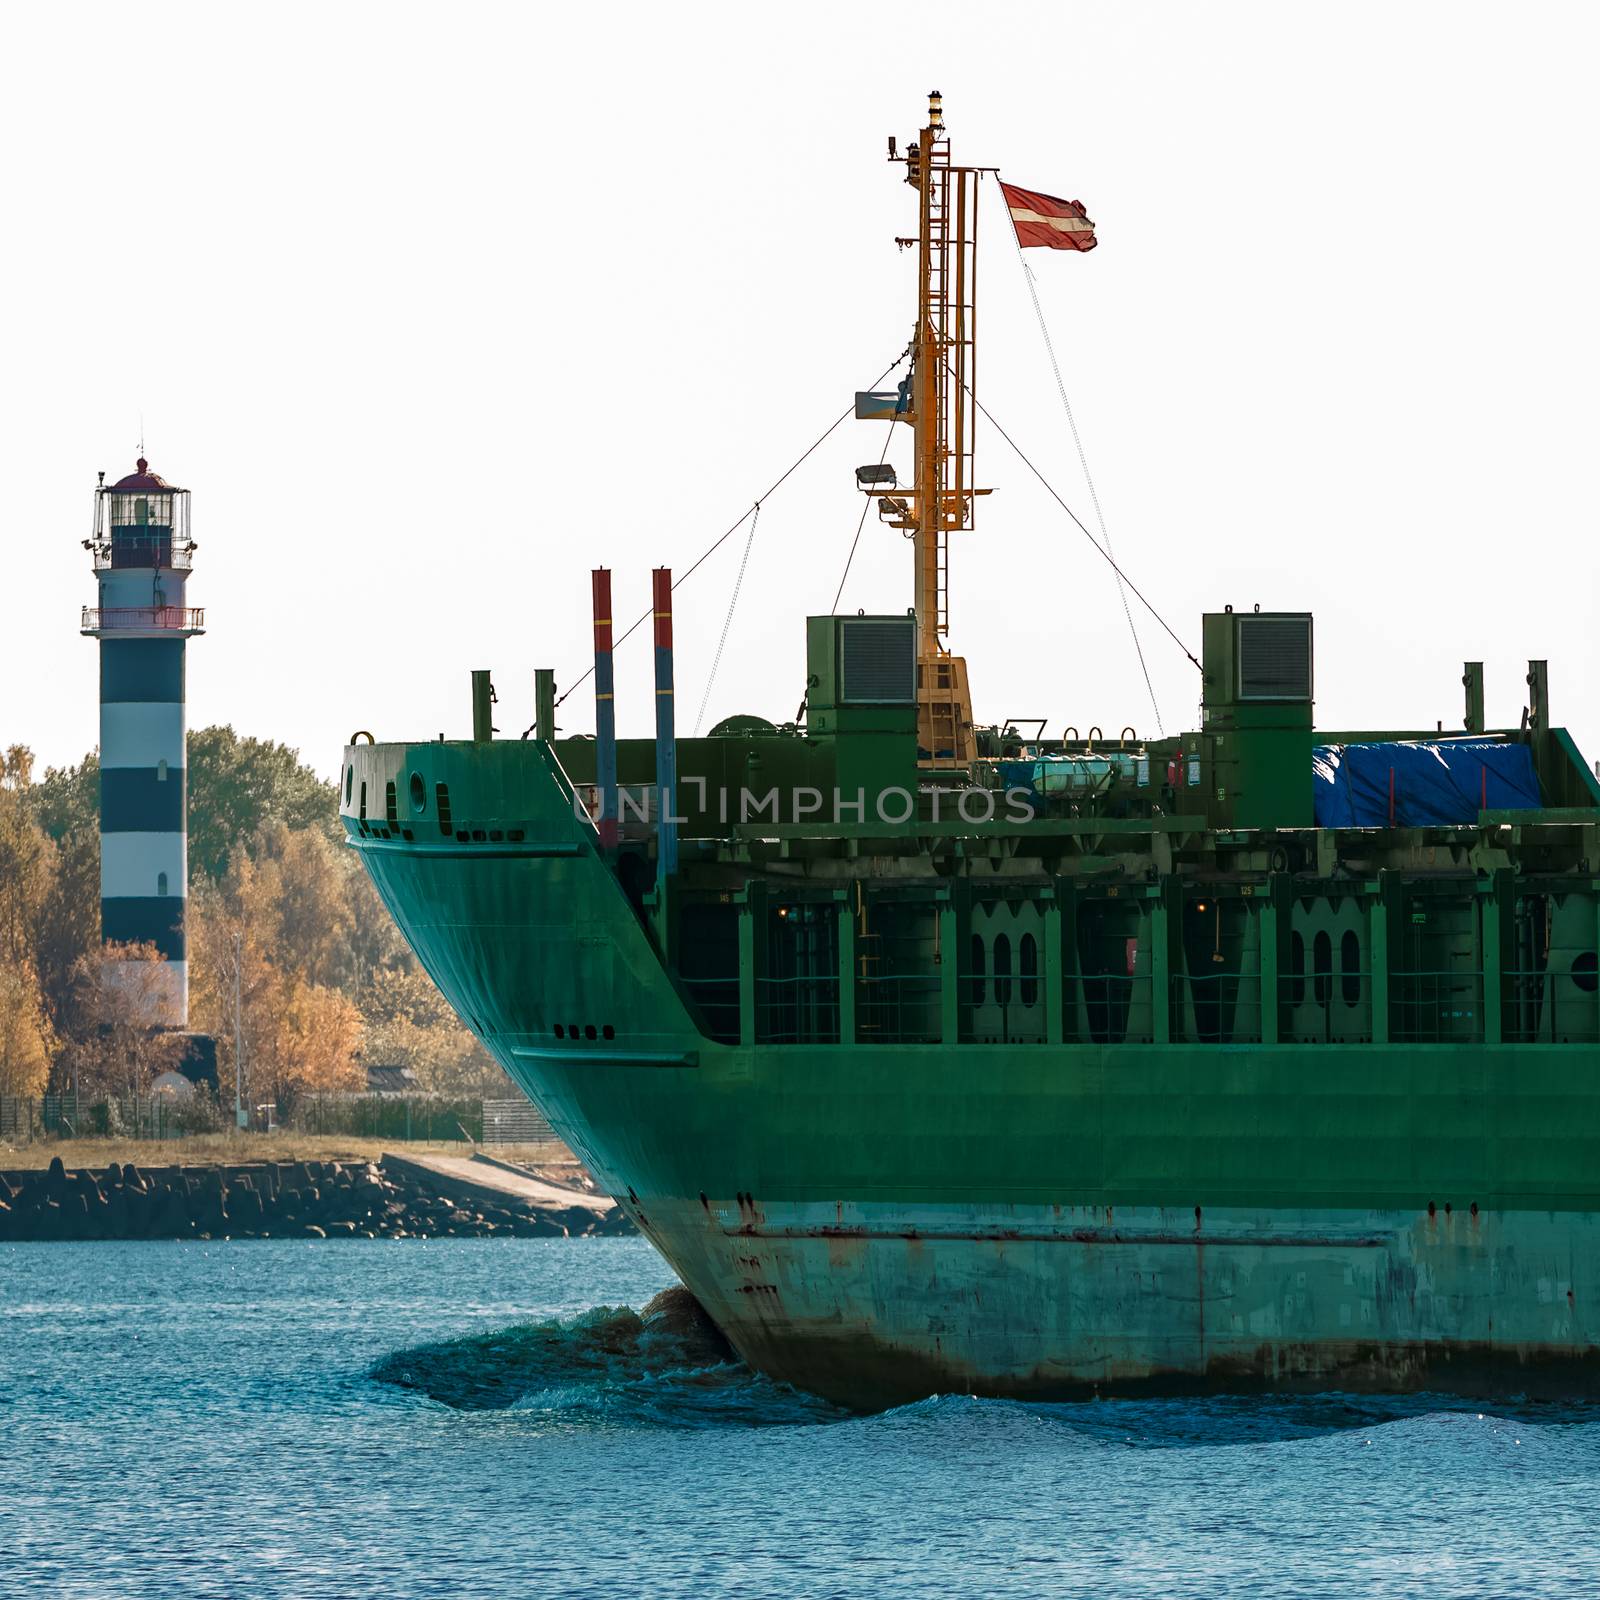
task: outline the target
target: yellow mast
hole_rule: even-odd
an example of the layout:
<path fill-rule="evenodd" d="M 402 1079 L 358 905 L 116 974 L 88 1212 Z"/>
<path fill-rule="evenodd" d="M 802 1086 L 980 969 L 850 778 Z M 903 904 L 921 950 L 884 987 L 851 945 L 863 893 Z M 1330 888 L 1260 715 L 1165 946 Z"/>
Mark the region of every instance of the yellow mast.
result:
<path fill-rule="evenodd" d="M 925 767 L 954 767 L 973 759 L 973 721 L 965 660 L 949 651 L 948 534 L 973 526 L 974 496 L 989 492 L 972 487 L 977 188 L 980 169 L 952 166 L 939 92 L 930 93 L 928 121 L 904 156 L 906 179 L 920 193 L 918 238 L 898 242 L 917 246 L 919 263 L 912 422 L 915 438 L 915 474 L 912 495 L 881 498 L 879 512 L 912 537 L 914 557 L 914 605 L 918 625 L 919 739 Z"/>

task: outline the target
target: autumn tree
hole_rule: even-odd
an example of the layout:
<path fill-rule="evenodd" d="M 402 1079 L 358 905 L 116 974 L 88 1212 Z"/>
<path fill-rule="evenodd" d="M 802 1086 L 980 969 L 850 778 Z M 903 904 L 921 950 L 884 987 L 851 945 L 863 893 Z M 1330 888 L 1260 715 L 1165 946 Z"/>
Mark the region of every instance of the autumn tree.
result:
<path fill-rule="evenodd" d="M 59 1032 L 69 1026 L 74 976 L 84 961 L 98 953 L 100 937 L 100 854 L 98 826 L 72 828 L 55 846 L 55 866 L 36 918 L 35 959 L 42 998 L 53 1027 Z"/>
<path fill-rule="evenodd" d="M 162 955 L 153 944 L 111 943 L 80 961 L 73 977 L 73 1033 L 63 1057 L 79 1100 L 145 1094 L 156 1076 L 179 1065 L 188 1048 L 184 1035 L 151 1026 L 151 1017 L 159 1014 L 173 978 Z"/>
<path fill-rule="evenodd" d="M 366 1025 L 363 1056 L 369 1065 L 399 1065 L 410 1069 L 425 1092 L 449 1095 L 508 1091 L 509 1085 L 500 1067 L 465 1026 L 429 978 L 419 971 L 380 970 L 374 973 L 358 999 Z"/>
<path fill-rule="evenodd" d="M 249 855 L 238 859 L 229 881 L 241 912 L 273 952 L 275 964 L 316 986 L 348 984 L 356 976 L 353 943 L 356 917 L 347 855 L 316 831 L 294 831 L 281 823 L 265 825 L 257 835 Z"/>
<path fill-rule="evenodd" d="M 268 823 L 238 852 L 221 884 L 230 903 L 283 970 L 297 973 L 314 984 L 338 986 L 354 994 L 374 968 L 411 968 L 414 960 L 354 852 L 315 830 L 294 830 L 281 823 Z"/>
<path fill-rule="evenodd" d="M 219 1088 L 226 1096 L 234 1079 L 237 1047 L 243 1046 L 242 1091 L 253 1104 L 269 1100 L 284 1107 L 299 1095 L 360 1092 L 366 1088 L 365 1070 L 361 1063 L 362 1022 L 359 1010 L 340 990 L 277 969 L 246 930 L 231 925 L 225 907 L 213 903 L 201 909 L 202 938 L 191 945 L 191 974 L 204 975 L 200 988 L 191 990 L 192 1018 L 218 1038 Z M 232 984 L 238 971 L 237 1014 Z"/>
<path fill-rule="evenodd" d="M 100 771 L 98 755 L 92 752 L 77 765 L 63 768 L 47 768 L 42 779 L 33 784 L 30 801 L 34 818 L 47 835 L 58 843 L 71 833 L 81 830 L 98 832 Z"/>
<path fill-rule="evenodd" d="M 337 789 L 301 762 L 297 751 L 282 744 L 238 735 L 231 726 L 212 726 L 189 733 L 187 747 L 190 870 L 219 880 L 226 875 L 241 845 L 248 847 L 265 825 L 278 824 L 293 832 L 315 832 L 331 843 L 339 838 Z"/>
<path fill-rule="evenodd" d="M 33 818 L 29 801 L 33 758 L 26 746 L 13 745 L 0 754 L 0 964 L 34 964 L 38 921 L 55 867 L 55 847 Z"/>
<path fill-rule="evenodd" d="M 278 823 L 261 829 L 250 852 L 239 852 L 222 883 L 198 882 L 189 903 L 191 1015 L 195 1025 L 218 1036 L 220 1081 L 226 1086 L 234 1071 L 236 1031 L 243 1046 L 244 1076 L 251 1096 L 285 1101 L 295 1094 L 346 1092 L 365 1088 L 365 1073 L 357 1058 L 362 1028 L 361 1014 L 347 994 L 369 979 L 371 958 L 407 963 L 410 958 L 358 864 L 316 832 L 296 832 Z M 363 911 L 381 924 L 377 934 L 361 932 Z"/>
<path fill-rule="evenodd" d="M 31 802 L 33 756 L 26 746 L 13 745 L 0 753 L 0 1093 L 31 1096 L 44 1092 L 59 1043 L 40 983 L 40 932 L 58 880 L 57 848 L 34 818 Z"/>
<path fill-rule="evenodd" d="M 47 1089 L 51 1063 L 57 1048 L 55 1036 L 47 1018 L 35 974 L 27 963 L 0 962 L 0 1094 L 27 1097 L 39 1096 Z"/>
<path fill-rule="evenodd" d="M 278 1015 L 284 1002 L 284 977 L 269 955 L 276 919 L 251 919 L 240 905 L 236 889 L 201 878 L 192 886 L 187 909 L 186 944 L 189 970 L 191 1027 L 217 1039 L 219 1088 L 224 1094 L 236 1080 L 238 1044 L 242 1043 L 244 1066 L 241 1083 L 253 1103 L 257 1090 L 268 1092 L 265 1079 L 258 1083 L 252 1069 L 257 1056 L 266 1056 L 275 1039 Z"/>
<path fill-rule="evenodd" d="M 365 1089 L 365 1072 L 357 1058 L 362 1032 L 360 1014 L 353 1002 L 337 990 L 296 978 L 289 984 L 266 1065 L 273 1076 L 276 1098 L 281 1101 L 296 1095 L 348 1093 Z"/>
<path fill-rule="evenodd" d="M 225 875 L 238 848 L 251 842 L 264 824 L 281 823 L 294 831 L 315 830 L 332 840 L 338 835 L 336 787 L 300 762 L 297 751 L 272 741 L 239 736 L 231 726 L 213 726 L 189 731 L 186 743 L 186 786 L 189 821 L 188 840 L 191 873 L 219 879 Z M 95 828 L 98 819 L 100 762 L 93 752 L 75 766 L 49 769 L 34 787 L 33 806 L 37 821 L 58 842 L 77 828 Z"/>

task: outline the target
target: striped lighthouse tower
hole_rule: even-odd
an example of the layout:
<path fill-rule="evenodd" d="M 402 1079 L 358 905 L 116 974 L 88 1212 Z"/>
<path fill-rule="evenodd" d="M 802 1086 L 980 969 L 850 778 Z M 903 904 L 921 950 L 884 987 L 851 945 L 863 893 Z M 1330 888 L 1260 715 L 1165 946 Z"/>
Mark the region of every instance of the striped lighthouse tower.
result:
<path fill-rule="evenodd" d="M 185 588 L 195 547 L 189 532 L 189 494 L 154 475 L 142 457 L 133 473 L 107 488 L 102 477 L 97 489 L 94 538 L 88 542 L 98 583 L 98 606 L 83 608 L 82 633 L 100 641 L 100 799 L 102 940 L 153 944 L 166 959 L 157 984 L 144 968 L 138 983 L 150 1027 L 187 1028 L 188 1013 L 185 915 L 187 878 L 185 720 L 185 652 L 187 639 L 203 632 L 204 611 L 186 607 Z"/>

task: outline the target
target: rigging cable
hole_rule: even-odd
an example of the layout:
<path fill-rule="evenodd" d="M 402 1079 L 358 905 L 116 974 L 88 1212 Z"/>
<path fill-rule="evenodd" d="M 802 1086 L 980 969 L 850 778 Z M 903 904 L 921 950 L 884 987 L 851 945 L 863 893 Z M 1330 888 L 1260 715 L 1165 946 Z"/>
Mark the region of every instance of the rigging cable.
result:
<path fill-rule="evenodd" d="M 1035 275 L 1025 259 L 1014 224 L 1010 229 L 1041 333 L 1100 531 L 1100 542 L 1108 557 L 1113 555 L 1111 540 L 1057 357 L 1037 292 Z M 1136 624 L 1131 612 L 1121 572 L 1117 571 L 1118 592 L 1130 630 L 1159 731 L 1164 738 L 1164 726 Z"/>
<path fill-rule="evenodd" d="M 753 542 L 759 522 L 760 501 L 754 504 L 750 528 L 722 630 L 708 676 L 694 727 L 694 738 L 699 736 L 731 626 L 744 579 Z"/>
<path fill-rule="evenodd" d="M 762 502 L 769 498 L 825 441 L 845 420 L 853 415 L 855 407 L 853 402 L 844 410 L 732 525 L 727 528 L 672 584 L 673 592 L 683 583 L 730 537 L 756 512 Z M 594 673 L 594 666 L 592 662 L 555 702 L 558 707 Z M 653 613 L 648 607 L 613 643 L 613 650 L 635 632 Z M 902 352 L 869 387 L 876 390 L 906 358 L 907 352 Z"/>
<path fill-rule="evenodd" d="M 962 383 L 975 406 L 1040 482 L 1055 501 L 1087 537 L 1094 548 L 1195 667 L 1203 672 L 1202 664 L 1128 576 L 1032 461 L 973 391 L 970 384 Z M 946 357 L 947 368 L 954 374 Z"/>
<path fill-rule="evenodd" d="M 858 525 L 830 611 L 836 613 L 861 536 L 868 511 L 873 503 L 874 495 L 868 494 L 863 496 L 863 507 Z M 881 468 L 885 462 L 896 424 L 892 421 L 877 465 Z"/>

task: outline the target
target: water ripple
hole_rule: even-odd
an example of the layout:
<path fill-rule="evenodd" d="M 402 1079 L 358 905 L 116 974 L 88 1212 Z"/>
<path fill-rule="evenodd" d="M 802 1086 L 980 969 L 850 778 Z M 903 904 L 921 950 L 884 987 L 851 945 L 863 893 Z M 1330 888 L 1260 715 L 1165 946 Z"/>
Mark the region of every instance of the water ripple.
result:
<path fill-rule="evenodd" d="M 396 1351 L 373 1365 L 372 1376 L 381 1383 L 418 1392 L 455 1410 L 510 1410 L 568 1425 L 705 1427 L 717 1425 L 764 1426 L 833 1420 L 847 1415 L 825 1402 L 762 1378 L 737 1360 L 720 1334 L 681 1287 L 659 1293 L 640 1313 L 626 1307 L 599 1306 L 572 1319 L 550 1319 Z"/>
<path fill-rule="evenodd" d="M 0 1246 L 0 1595 L 5 1600 L 351 1600 L 535 1594 L 543 1600 L 688 1600 L 737 1595 L 772 1600 L 919 1600 L 930 1594 L 1024 1600 L 1072 1596 L 1174 1598 L 1589 1595 L 1600 1589 L 1600 1409 L 1510 1403 L 1473 1407 L 1436 1395 L 1394 1400 L 1348 1395 L 1033 1404 L 944 1396 L 861 1418 L 752 1375 L 669 1289 L 672 1277 L 643 1239 Z"/>

